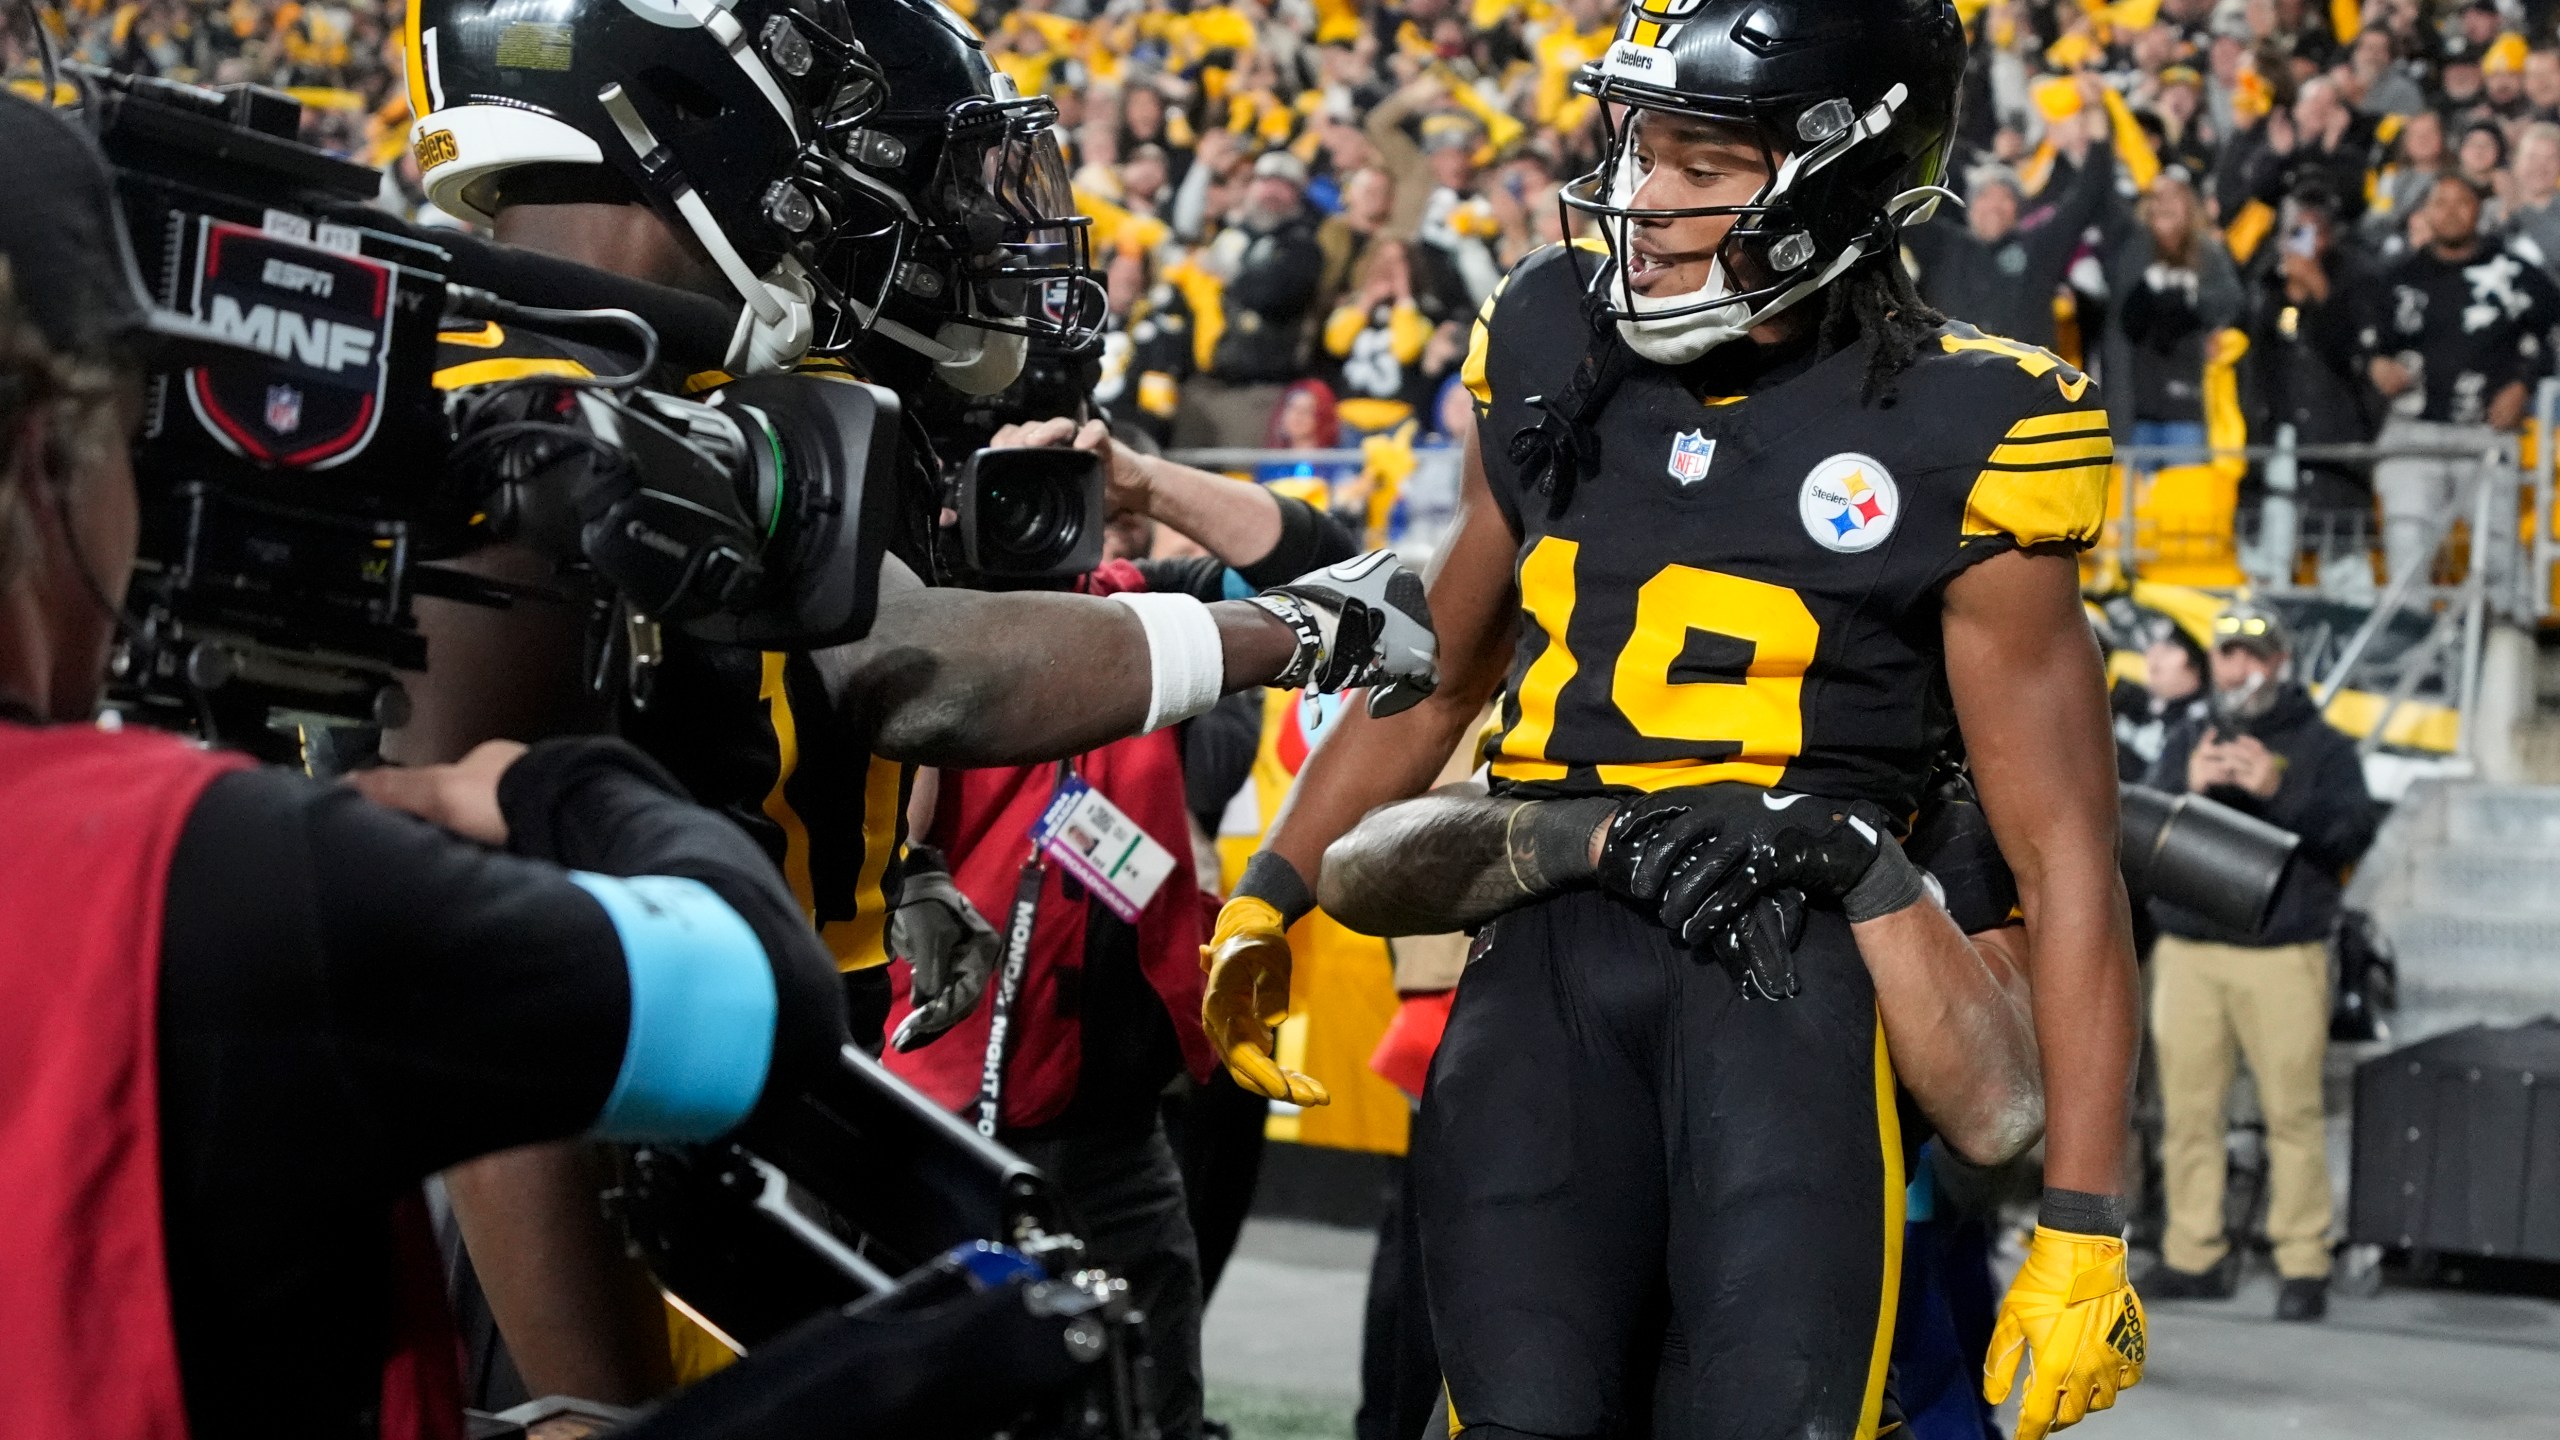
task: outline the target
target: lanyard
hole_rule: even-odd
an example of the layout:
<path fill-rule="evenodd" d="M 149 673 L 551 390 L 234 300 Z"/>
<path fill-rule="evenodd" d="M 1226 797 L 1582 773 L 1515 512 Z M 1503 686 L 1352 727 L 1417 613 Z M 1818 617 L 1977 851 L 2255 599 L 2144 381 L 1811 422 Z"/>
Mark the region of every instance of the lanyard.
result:
<path fill-rule="evenodd" d="M 990 1024 L 980 1084 L 976 1130 L 992 1140 L 998 1128 L 1011 1016 L 1027 969 L 1039 901 L 1045 881 L 1046 862 L 1035 844 L 1020 872 L 1005 934 L 1004 960 L 990 999 Z M 1068 762 L 1060 762 L 1058 776 L 1061 783 L 1071 771 Z"/>
<path fill-rule="evenodd" d="M 979 1093 L 976 1128 L 981 1135 L 991 1138 L 996 1135 L 1002 1094 L 1010 1017 L 1027 968 L 1036 914 L 1045 878 L 1045 865 L 1036 854 L 1020 871 L 1006 936 L 1003 964 L 990 1002 L 990 1024 Z"/>

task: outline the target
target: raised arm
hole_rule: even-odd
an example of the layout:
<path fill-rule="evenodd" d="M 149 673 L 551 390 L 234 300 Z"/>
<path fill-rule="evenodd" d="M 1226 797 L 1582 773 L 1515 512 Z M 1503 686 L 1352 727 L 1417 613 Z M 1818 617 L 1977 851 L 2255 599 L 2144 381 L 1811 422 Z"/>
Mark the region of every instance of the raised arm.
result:
<path fill-rule="evenodd" d="M 1108 599 L 1058 593 L 1002 593 L 926 587 L 894 558 L 884 563 L 878 614 L 869 637 L 816 654 L 817 663 L 847 723 L 865 724 L 872 750 L 886 758 L 947 766 L 1018 765 L 1076 754 L 1141 731 L 1151 711 L 1153 651 L 1148 631 L 1135 609 Z M 1298 651 L 1294 632 L 1271 614 L 1243 601 L 1207 605 L 1223 667 L 1222 693 L 1265 682 L 1285 672 Z"/>

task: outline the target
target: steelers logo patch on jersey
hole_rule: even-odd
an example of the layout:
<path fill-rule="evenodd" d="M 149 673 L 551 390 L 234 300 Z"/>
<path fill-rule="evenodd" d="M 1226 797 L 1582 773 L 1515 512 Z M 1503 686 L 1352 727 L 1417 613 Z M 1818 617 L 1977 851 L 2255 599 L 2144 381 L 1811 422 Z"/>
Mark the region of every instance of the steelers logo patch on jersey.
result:
<path fill-rule="evenodd" d="M 1799 509 L 1805 530 L 1818 544 L 1837 553 L 1863 553 L 1882 543 L 1892 533 L 1901 510 L 1898 489 L 1889 471 L 1871 456 L 1845 452 L 1824 460 L 1807 475 L 1800 490 Z"/>

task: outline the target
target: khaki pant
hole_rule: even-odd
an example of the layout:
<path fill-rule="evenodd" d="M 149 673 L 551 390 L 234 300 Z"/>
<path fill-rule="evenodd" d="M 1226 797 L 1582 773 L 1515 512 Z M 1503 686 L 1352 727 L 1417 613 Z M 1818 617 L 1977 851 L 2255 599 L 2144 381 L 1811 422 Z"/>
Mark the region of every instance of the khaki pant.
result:
<path fill-rule="evenodd" d="M 2327 948 L 2316 942 L 2266 947 L 2229 946 L 2163 935 L 2153 955 L 2152 1031 L 2163 1105 L 2162 1155 L 2168 1209 L 2163 1259 L 2182 1272 L 2211 1269 L 2228 1251 L 2224 1211 L 2228 1098 L 2236 1055 L 2245 1056 L 2257 1086 L 2266 1126 L 2269 1202 L 2267 1229 L 2279 1273 L 2288 1279 L 2326 1276 L 2332 1203 L 2326 1160 L 2322 1081 L 2329 1009 Z"/>

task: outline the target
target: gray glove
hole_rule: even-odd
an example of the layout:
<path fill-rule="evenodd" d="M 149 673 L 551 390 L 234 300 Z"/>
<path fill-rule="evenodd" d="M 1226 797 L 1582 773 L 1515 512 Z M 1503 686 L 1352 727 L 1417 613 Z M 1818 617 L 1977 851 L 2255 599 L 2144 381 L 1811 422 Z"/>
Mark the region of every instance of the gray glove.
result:
<path fill-rule="evenodd" d="M 911 1011 L 890 1042 L 900 1053 L 916 1049 L 949 1029 L 976 1008 L 1002 955 L 1001 939 L 951 879 L 938 850 L 918 845 L 909 849 L 897 903 L 887 922 L 888 951 L 911 965 Z"/>
<path fill-rule="evenodd" d="M 1290 625 L 1300 638 L 1298 656 L 1274 684 L 1331 693 L 1369 687 L 1371 714 L 1386 716 L 1411 707 L 1437 689 L 1436 644 L 1421 579 L 1391 551 L 1379 550 L 1355 557 L 1262 592 L 1251 601 Z"/>

